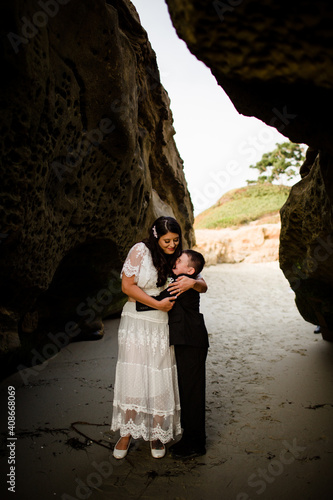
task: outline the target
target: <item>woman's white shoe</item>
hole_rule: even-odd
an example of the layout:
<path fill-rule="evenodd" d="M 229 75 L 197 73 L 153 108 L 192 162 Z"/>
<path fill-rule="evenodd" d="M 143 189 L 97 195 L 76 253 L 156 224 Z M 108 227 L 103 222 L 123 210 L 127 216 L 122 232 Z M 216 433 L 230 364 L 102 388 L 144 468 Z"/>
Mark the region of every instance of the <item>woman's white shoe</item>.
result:
<path fill-rule="evenodd" d="M 123 438 L 121 437 L 116 444 L 114 448 L 113 453 L 114 458 L 118 459 L 122 459 L 126 456 L 130 446 L 131 440 L 131 438 L 129 439 L 127 448 L 124 450 L 117 449 L 117 446 L 120 441 Z"/>
<path fill-rule="evenodd" d="M 164 444 L 160 442 L 158 444 L 163 447 L 159 448 L 153 448 L 152 443 L 152 441 L 150 441 L 151 454 L 153 458 L 163 458 L 165 455 L 166 450 Z"/>

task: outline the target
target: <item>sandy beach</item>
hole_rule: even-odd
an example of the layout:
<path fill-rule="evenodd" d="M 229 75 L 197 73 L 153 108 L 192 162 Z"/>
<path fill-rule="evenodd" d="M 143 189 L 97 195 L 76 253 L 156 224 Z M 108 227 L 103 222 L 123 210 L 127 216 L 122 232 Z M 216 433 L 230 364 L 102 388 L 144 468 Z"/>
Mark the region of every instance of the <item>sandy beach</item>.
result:
<path fill-rule="evenodd" d="M 203 273 L 210 289 L 202 298 L 202 308 L 209 333 L 210 345 L 207 362 L 207 455 L 192 460 L 178 461 L 168 457 L 157 461 L 151 457 L 148 443 L 141 440 L 134 441 L 127 458 L 119 462 L 112 458 L 112 449 L 118 436 L 109 431 L 111 421 L 115 365 L 117 356 L 117 335 L 118 319 L 105 321 L 105 337 L 100 341 L 69 344 L 48 361 L 27 371 L 15 373 L 1 383 L 1 498 L 26 499 L 125 499 L 222 500 L 277 499 L 327 500 L 332 497 L 333 435 L 333 345 L 314 333 L 314 326 L 304 321 L 296 309 L 293 293 L 279 268 L 278 262 L 255 264 L 220 264 L 206 268 Z M 10 441 L 7 420 L 8 387 L 15 388 L 15 441 Z M 15 458 L 15 493 L 8 491 L 9 458 Z"/>

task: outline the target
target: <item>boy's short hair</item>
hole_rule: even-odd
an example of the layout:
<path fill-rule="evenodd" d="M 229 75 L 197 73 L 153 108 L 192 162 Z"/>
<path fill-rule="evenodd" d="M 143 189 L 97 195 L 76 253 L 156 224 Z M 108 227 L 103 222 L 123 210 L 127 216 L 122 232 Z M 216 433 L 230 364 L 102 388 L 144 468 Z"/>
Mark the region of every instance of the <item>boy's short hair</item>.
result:
<path fill-rule="evenodd" d="M 195 270 L 195 276 L 199 274 L 202 270 L 205 264 L 205 260 L 202 254 L 194 250 L 188 249 L 187 249 L 182 252 L 187 254 L 189 259 L 189 266 L 194 268 Z"/>

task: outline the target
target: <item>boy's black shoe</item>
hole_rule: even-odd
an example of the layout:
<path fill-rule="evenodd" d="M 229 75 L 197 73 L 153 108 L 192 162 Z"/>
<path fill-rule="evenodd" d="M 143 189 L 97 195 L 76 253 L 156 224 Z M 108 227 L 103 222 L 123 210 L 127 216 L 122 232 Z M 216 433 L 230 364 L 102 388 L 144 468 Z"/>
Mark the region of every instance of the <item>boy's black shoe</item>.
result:
<path fill-rule="evenodd" d="M 169 451 L 172 457 L 178 459 L 187 459 L 197 457 L 206 454 L 206 450 L 205 446 L 195 446 L 189 443 L 183 443 L 180 441 L 169 447 Z"/>

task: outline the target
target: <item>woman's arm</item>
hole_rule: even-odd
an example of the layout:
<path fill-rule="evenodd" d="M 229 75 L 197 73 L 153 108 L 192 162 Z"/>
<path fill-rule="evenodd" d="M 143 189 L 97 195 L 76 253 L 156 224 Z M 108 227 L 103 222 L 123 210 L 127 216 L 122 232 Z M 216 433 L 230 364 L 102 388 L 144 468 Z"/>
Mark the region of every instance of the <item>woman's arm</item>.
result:
<path fill-rule="evenodd" d="M 195 279 L 195 283 L 193 287 L 194 289 L 200 293 L 204 293 L 206 292 L 208 288 L 207 284 L 203 278 L 201 277 L 199 277 Z"/>
<path fill-rule="evenodd" d="M 176 296 L 192 288 L 200 293 L 204 293 L 207 291 L 208 287 L 205 281 L 201 276 L 195 279 L 185 276 L 181 276 L 176 279 L 176 281 L 169 285 L 168 289 L 171 294 L 176 294 Z"/>
<path fill-rule="evenodd" d="M 174 300 L 177 298 L 175 297 L 169 297 L 159 301 L 155 299 L 147 294 L 140 288 L 136 285 L 135 280 L 135 276 L 128 277 L 123 273 L 122 280 L 122 290 L 125 294 L 131 298 L 151 307 L 167 312 L 172 308 Z"/>

